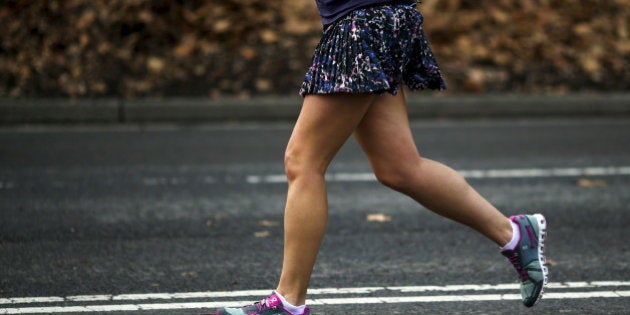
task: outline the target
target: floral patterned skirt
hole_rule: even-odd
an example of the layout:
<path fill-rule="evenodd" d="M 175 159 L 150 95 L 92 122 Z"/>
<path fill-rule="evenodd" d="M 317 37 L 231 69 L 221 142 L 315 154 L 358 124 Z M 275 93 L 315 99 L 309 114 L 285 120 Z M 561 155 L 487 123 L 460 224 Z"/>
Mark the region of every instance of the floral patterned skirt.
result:
<path fill-rule="evenodd" d="M 351 93 L 381 93 L 388 92 L 395 95 L 400 87 L 401 83 L 405 83 L 411 90 L 434 89 L 445 89 L 445 84 L 423 31 L 423 16 L 411 5 L 380 5 L 355 10 L 339 20 L 325 27 L 321 41 L 317 47 L 299 92 L 303 96 L 310 94 Z"/>

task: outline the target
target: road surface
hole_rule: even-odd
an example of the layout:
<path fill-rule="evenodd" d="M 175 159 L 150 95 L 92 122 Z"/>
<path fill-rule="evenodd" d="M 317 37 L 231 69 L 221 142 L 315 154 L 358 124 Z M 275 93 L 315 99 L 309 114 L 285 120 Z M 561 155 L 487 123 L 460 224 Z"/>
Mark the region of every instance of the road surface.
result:
<path fill-rule="evenodd" d="M 5 127 L 0 132 L 0 314 L 55 313 L 202 314 L 217 305 L 258 300 L 276 286 L 282 252 L 282 212 L 286 188 L 282 172 L 283 149 L 293 126 L 284 123 L 174 126 L 168 125 Z M 422 154 L 451 166 L 466 176 L 471 184 L 506 214 L 540 211 L 548 218 L 548 255 L 552 286 L 535 311 L 541 314 L 624 314 L 630 306 L 630 119 L 556 119 L 550 120 L 413 121 L 413 132 Z M 434 215 L 409 199 L 378 184 L 372 177 L 368 164 L 354 139 L 349 141 L 329 168 L 330 223 L 312 280 L 313 314 L 529 314 L 517 299 L 516 274 L 494 245 L 470 229 Z"/>

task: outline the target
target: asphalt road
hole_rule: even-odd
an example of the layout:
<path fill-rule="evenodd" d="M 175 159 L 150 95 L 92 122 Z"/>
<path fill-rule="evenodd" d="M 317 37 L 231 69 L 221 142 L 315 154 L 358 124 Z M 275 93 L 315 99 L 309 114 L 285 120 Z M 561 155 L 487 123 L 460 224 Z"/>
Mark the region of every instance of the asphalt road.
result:
<path fill-rule="evenodd" d="M 255 290 L 271 291 L 276 285 L 282 251 L 282 211 L 286 186 L 282 181 L 282 154 L 292 126 L 288 124 L 229 124 L 186 126 L 86 126 L 7 128 L 0 130 L 0 313 L 51 312 L 55 310 L 65 314 L 91 309 L 95 314 L 118 308 L 121 314 L 202 314 L 210 304 L 189 304 L 260 299 Z M 547 297 L 533 311 L 538 314 L 628 314 L 630 306 L 630 119 L 557 120 L 415 121 L 412 128 L 422 153 L 468 174 L 470 183 L 506 214 L 535 211 L 543 212 L 549 221 L 548 257 L 552 284 Z M 492 243 L 465 227 L 432 214 L 409 199 L 378 184 L 369 177 L 369 166 L 353 139 L 340 152 L 330 169 L 330 223 L 312 280 L 312 288 L 347 288 L 340 291 L 314 292 L 313 314 L 532 314 L 512 298 L 518 290 L 502 284 L 516 284 L 516 274 Z M 351 304 L 372 297 L 389 303 Z M 153 310 L 135 311 L 134 307 L 147 309 L 147 304 L 164 305 Z"/>

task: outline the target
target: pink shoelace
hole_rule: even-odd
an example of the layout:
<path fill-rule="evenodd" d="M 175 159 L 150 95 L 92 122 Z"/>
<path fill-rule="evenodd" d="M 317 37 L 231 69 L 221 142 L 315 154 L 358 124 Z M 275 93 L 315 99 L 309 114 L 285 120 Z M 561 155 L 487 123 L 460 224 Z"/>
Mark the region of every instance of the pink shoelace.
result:
<path fill-rule="evenodd" d="M 519 274 L 520 280 L 525 281 L 529 279 L 529 274 L 528 276 L 527 270 L 523 269 L 519 261 L 519 257 L 517 252 L 515 251 L 514 250 L 508 258 Z"/>
<path fill-rule="evenodd" d="M 257 308 L 259 312 L 260 311 L 270 308 L 275 308 L 279 303 L 279 302 L 278 298 L 274 295 L 271 296 L 263 299 L 259 302 L 254 304 Z M 255 314 L 250 314 L 253 315 L 257 315 Z"/>

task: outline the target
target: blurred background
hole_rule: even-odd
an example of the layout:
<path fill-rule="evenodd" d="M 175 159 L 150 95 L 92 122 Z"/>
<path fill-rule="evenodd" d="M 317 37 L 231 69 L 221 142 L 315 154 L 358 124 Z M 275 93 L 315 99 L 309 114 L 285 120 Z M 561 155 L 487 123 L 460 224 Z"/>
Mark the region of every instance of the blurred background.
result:
<path fill-rule="evenodd" d="M 295 94 L 320 36 L 322 26 L 314 2 L 310 0 L 187 0 L 28 0 L 12 1 L 2 0 L 0 6 L 0 98 L 61 97 L 78 98 L 117 97 L 123 98 L 189 96 L 217 98 L 229 97 L 246 98 L 258 96 Z M 502 92 L 558 94 L 587 91 L 604 92 L 627 91 L 630 84 L 630 0 L 424 0 L 419 8 L 425 16 L 425 30 L 450 87 L 446 93 L 497 93 Z"/>

